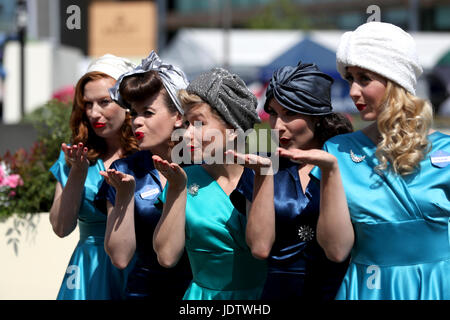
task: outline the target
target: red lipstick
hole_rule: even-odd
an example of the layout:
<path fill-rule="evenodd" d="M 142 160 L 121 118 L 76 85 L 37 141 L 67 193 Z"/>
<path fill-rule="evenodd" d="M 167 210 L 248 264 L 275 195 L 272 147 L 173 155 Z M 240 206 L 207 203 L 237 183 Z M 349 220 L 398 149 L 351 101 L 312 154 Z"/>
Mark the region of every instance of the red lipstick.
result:
<path fill-rule="evenodd" d="M 285 146 L 288 144 L 289 144 L 290 140 L 290 139 L 282 137 L 279 139 L 280 145 Z"/>
<path fill-rule="evenodd" d="M 135 132 L 135 137 L 139 140 L 143 139 L 144 137 L 144 133 L 142 132 Z"/>
<path fill-rule="evenodd" d="M 106 124 L 101 122 L 94 122 L 93 125 L 94 128 L 102 128 L 106 126 Z"/>
<path fill-rule="evenodd" d="M 360 111 L 364 110 L 366 107 L 366 105 L 364 104 L 356 104 L 357 109 Z"/>

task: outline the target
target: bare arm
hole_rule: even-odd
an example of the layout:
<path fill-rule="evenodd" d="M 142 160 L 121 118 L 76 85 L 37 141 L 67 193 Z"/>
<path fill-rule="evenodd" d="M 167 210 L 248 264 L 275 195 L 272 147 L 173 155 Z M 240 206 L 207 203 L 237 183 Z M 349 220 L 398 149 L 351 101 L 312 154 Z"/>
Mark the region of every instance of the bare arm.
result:
<path fill-rule="evenodd" d="M 153 236 L 153 247 L 157 255 L 159 263 L 164 267 L 169 268 L 176 265 L 183 253 L 185 244 L 185 212 L 187 192 L 186 189 L 186 174 L 182 168 L 176 164 L 163 160 L 159 157 L 154 155 L 153 158 L 156 169 L 165 176 L 168 182 L 168 187 L 166 195 L 166 200 L 163 207 L 162 215 L 155 229 Z"/>
<path fill-rule="evenodd" d="M 76 228 L 78 215 L 82 199 L 82 195 L 89 165 L 87 158 L 87 148 L 83 148 L 83 144 L 81 143 L 77 146 L 70 147 L 63 143 L 62 148 L 71 164 L 71 169 L 64 189 L 59 182 L 57 183 L 53 202 L 50 212 L 49 219 L 55 234 L 60 237 L 64 237 L 68 235 Z"/>
<path fill-rule="evenodd" d="M 254 257 L 260 259 L 266 259 L 269 255 L 273 244 L 275 240 L 275 220 L 274 197 L 274 183 L 272 170 L 265 170 L 265 173 L 270 172 L 270 174 L 262 174 L 262 168 L 271 169 L 271 161 L 270 159 L 251 154 L 243 155 L 231 150 L 226 152 L 233 154 L 236 160 L 239 159 L 243 162 L 245 166 L 255 171 L 253 197 L 250 209 L 247 215 L 246 236 L 246 241 Z"/>
<path fill-rule="evenodd" d="M 289 151 L 280 148 L 280 155 L 288 157 L 295 161 L 299 161 L 319 166 L 322 172 L 321 189 L 320 212 L 317 227 L 317 239 L 329 259 L 336 262 L 343 262 L 349 255 L 354 243 L 354 232 L 350 217 L 344 189 L 338 165 L 337 160 L 334 156 L 322 150 L 311 150 L 305 151 L 301 150 Z"/>
<path fill-rule="evenodd" d="M 134 200 L 135 182 L 134 177 L 109 168 L 106 172 L 101 172 L 107 183 L 113 186 L 116 190 L 115 207 L 108 200 L 108 213 L 105 236 L 105 243 L 104 241 L 105 250 L 110 257 L 112 262 L 117 268 L 122 269 L 126 268 L 134 255 L 136 248 L 136 242 L 134 218 Z"/>
<path fill-rule="evenodd" d="M 261 259 L 266 259 L 269 255 L 273 244 L 275 240 L 275 224 L 274 195 L 274 186 L 273 175 L 262 175 L 256 174 L 255 177 L 253 197 L 252 205 L 248 214 L 246 232 L 246 241 L 251 250 L 254 257 Z"/>

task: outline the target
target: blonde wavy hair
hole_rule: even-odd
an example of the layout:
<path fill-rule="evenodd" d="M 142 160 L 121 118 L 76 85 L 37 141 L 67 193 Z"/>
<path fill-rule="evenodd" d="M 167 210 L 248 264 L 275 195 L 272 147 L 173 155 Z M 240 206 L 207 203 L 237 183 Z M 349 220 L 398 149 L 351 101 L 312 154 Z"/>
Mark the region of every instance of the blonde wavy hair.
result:
<path fill-rule="evenodd" d="M 200 97 L 198 95 L 189 93 L 184 89 L 182 89 L 178 91 L 178 97 L 181 103 L 182 108 L 186 112 L 190 109 L 191 109 L 201 104 L 207 104 L 213 115 L 214 116 L 226 126 L 230 126 L 214 108 L 212 107 Z"/>
<path fill-rule="evenodd" d="M 382 110 L 377 118 L 378 129 L 381 135 L 382 141 L 377 145 L 376 156 L 380 163 L 375 169 L 382 172 L 388 168 L 397 174 L 406 175 L 413 173 L 418 168 L 420 162 L 430 150 L 431 146 L 427 138 L 428 132 L 432 124 L 433 114 L 432 108 L 429 102 L 413 95 L 400 86 L 388 80 Z"/>

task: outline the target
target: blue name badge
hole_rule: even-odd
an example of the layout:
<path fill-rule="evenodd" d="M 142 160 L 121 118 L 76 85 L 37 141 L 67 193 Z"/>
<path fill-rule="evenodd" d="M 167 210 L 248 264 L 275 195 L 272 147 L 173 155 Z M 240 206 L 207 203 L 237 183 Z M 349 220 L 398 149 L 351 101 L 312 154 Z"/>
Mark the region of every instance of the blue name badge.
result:
<path fill-rule="evenodd" d="M 159 188 L 155 187 L 157 188 L 148 189 L 140 193 L 140 197 L 143 199 L 149 199 L 153 198 L 160 193 L 160 192 Z"/>
<path fill-rule="evenodd" d="M 443 168 L 450 164 L 450 153 L 441 150 L 437 150 L 430 155 L 431 163 L 436 167 Z"/>

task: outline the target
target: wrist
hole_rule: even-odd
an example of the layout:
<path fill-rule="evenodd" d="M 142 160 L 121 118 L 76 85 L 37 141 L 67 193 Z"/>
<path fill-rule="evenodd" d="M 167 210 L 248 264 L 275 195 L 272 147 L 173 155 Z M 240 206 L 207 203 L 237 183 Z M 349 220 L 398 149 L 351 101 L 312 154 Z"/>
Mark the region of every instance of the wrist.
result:
<path fill-rule="evenodd" d="M 130 199 L 134 196 L 134 187 L 133 189 L 129 188 L 122 188 L 117 190 L 117 198 L 129 200 Z"/>
<path fill-rule="evenodd" d="M 88 172 L 88 166 L 78 166 L 72 165 L 72 168 L 71 166 L 69 175 L 79 176 L 77 177 L 82 176 L 86 177 Z"/>
<path fill-rule="evenodd" d="M 339 170 L 338 162 L 336 157 L 332 155 L 330 155 L 330 160 L 323 164 L 324 165 L 319 166 L 322 172 L 322 173 L 326 173 L 331 174 L 338 172 Z"/>
<path fill-rule="evenodd" d="M 177 185 L 171 184 L 169 183 L 167 191 L 173 194 L 182 194 L 180 193 L 186 192 L 186 184 L 181 184 Z"/>

